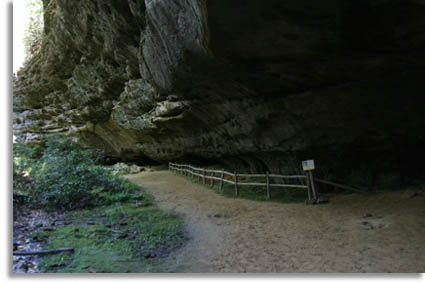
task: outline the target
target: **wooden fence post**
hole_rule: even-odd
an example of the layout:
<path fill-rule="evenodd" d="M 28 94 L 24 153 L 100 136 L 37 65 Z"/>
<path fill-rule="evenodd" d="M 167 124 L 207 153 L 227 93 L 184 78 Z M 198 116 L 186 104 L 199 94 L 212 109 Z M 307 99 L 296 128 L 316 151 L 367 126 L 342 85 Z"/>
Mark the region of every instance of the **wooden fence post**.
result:
<path fill-rule="evenodd" d="M 308 188 L 308 199 L 307 203 L 315 203 L 317 200 L 317 196 L 315 188 L 314 180 L 312 172 L 315 168 L 314 160 L 303 160 L 302 163 L 303 170 L 305 171 L 306 180 Z"/>
<path fill-rule="evenodd" d="M 211 178 L 210 186 L 213 187 L 214 185 L 214 180 L 215 179 Z M 214 172 L 212 172 L 211 175 L 211 177 L 215 177 L 214 174 Z"/>
<path fill-rule="evenodd" d="M 308 171 L 309 176 L 310 180 L 310 184 L 312 193 L 313 200 L 316 200 L 317 198 L 317 196 L 315 187 L 314 180 L 313 176 L 312 171 Z"/>
<path fill-rule="evenodd" d="M 311 187 L 310 180 L 308 172 L 309 171 L 305 172 L 307 186 L 308 200 L 309 201 L 311 201 Z"/>
<path fill-rule="evenodd" d="M 239 196 L 238 183 L 238 177 L 236 172 L 234 172 L 235 188 L 235 197 L 238 197 Z"/>
<path fill-rule="evenodd" d="M 267 193 L 267 197 L 270 201 L 271 197 L 270 186 L 269 177 L 269 173 L 267 170 L 266 175 L 266 185 Z"/>
<path fill-rule="evenodd" d="M 202 169 L 202 174 L 203 182 L 204 186 L 206 182 L 205 176 L 206 172 L 205 174 L 205 169 Z"/>
<path fill-rule="evenodd" d="M 221 172 L 220 181 L 219 188 L 219 192 L 222 192 L 223 188 L 223 183 L 224 173 L 224 169 L 222 169 Z"/>

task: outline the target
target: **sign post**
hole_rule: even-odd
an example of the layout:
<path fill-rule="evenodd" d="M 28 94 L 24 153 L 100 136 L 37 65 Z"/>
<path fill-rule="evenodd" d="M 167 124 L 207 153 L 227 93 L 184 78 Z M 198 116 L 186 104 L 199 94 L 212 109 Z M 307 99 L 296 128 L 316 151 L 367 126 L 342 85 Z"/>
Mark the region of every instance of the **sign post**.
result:
<path fill-rule="evenodd" d="M 302 161 L 303 170 L 306 171 L 310 171 L 315 169 L 315 167 L 314 160 L 304 160 L 306 161 Z"/>
<path fill-rule="evenodd" d="M 312 172 L 315 168 L 314 160 L 304 160 L 306 161 L 302 161 L 302 165 L 303 169 L 306 173 L 306 178 L 308 186 L 308 201 L 315 201 L 317 200 L 317 196 L 315 188 L 314 180 Z"/>

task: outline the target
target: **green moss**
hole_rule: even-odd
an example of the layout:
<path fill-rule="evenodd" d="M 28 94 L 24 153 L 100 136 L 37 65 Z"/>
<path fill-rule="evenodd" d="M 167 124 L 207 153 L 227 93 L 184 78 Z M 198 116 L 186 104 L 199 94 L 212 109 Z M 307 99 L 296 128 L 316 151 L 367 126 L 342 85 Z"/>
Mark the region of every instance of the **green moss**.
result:
<path fill-rule="evenodd" d="M 183 230 L 183 221 L 174 216 L 167 214 L 152 206 L 142 207 L 132 204 L 116 204 L 109 206 L 101 207 L 89 210 L 81 210 L 70 213 L 64 221 L 68 224 L 53 231 L 41 232 L 37 236 L 46 239 L 46 249 L 54 249 L 68 247 L 76 249 L 74 253 L 65 253 L 44 256 L 40 267 L 42 272 L 55 273 L 85 273 L 89 272 L 106 273 L 119 273 L 166 272 L 168 267 L 164 265 L 164 260 L 171 251 L 183 245 L 186 239 Z"/>

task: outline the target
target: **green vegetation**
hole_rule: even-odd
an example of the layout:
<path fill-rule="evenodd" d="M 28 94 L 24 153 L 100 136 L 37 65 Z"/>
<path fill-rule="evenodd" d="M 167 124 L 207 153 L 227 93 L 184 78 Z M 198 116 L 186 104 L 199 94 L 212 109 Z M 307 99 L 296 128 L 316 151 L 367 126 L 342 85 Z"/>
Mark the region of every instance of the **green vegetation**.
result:
<path fill-rule="evenodd" d="M 59 221 L 59 224 L 32 235 L 33 239 L 44 241 L 44 249 L 74 248 L 75 253 L 63 253 L 43 256 L 40 268 L 41 272 L 60 273 L 109 272 L 119 273 L 124 272 L 163 272 L 168 271 L 165 260 L 169 253 L 183 245 L 186 240 L 183 221 L 176 217 L 160 211 L 153 203 L 153 198 L 136 185 L 124 179 L 112 175 L 110 171 L 101 165 L 103 158 L 102 153 L 94 150 L 83 149 L 77 144 L 63 137 L 52 137 L 42 146 L 31 146 L 21 143 L 14 144 L 14 196 L 19 194 L 21 201 L 24 194 L 24 203 L 48 209 L 64 209 L 68 211 L 65 217 Z"/>
<path fill-rule="evenodd" d="M 37 233 L 33 236 L 46 242 L 46 249 L 54 249 L 66 247 L 74 248 L 75 253 L 64 253 L 44 256 L 40 268 L 42 272 L 57 273 L 85 273 L 89 272 L 106 273 L 121 273 L 130 272 L 134 273 L 149 272 L 167 272 L 167 267 L 164 263 L 164 258 L 173 250 L 183 245 L 186 239 L 183 230 L 183 222 L 174 216 L 166 214 L 151 205 L 125 204 L 117 203 L 112 205 L 100 207 L 88 210 L 76 210 L 70 213 L 64 220 L 67 225 L 57 227 L 56 230 Z"/>
<path fill-rule="evenodd" d="M 40 145 L 34 146 L 29 146 L 21 142 L 20 142 L 13 145 L 13 185 L 14 193 L 25 193 L 26 189 L 32 184 L 32 179 L 29 177 L 34 170 L 33 170 L 37 165 L 37 159 L 42 155 L 42 149 Z"/>
<path fill-rule="evenodd" d="M 99 152 L 80 148 L 78 144 L 61 137 L 53 137 L 47 141 L 45 150 L 41 153 L 38 147 L 29 147 L 23 144 L 17 144 L 14 150 L 14 175 L 16 175 L 16 188 L 24 189 L 20 180 L 24 177 L 32 179 L 31 185 L 26 187 L 26 194 L 33 205 L 48 208 L 61 208 L 69 210 L 86 207 L 96 206 L 132 200 L 141 200 L 145 198 L 138 187 L 126 180 L 113 175 L 99 163 L 103 155 Z"/>
<path fill-rule="evenodd" d="M 31 0 L 26 3 L 29 14 L 29 20 L 25 32 L 24 36 L 25 54 L 25 61 L 28 62 L 32 57 L 35 54 L 41 49 L 41 45 L 43 32 L 44 23 L 43 18 L 43 4 L 41 0 Z"/>
<path fill-rule="evenodd" d="M 271 200 L 267 200 L 267 193 L 265 187 L 253 186 L 238 186 L 239 198 L 255 200 L 260 201 L 269 201 L 283 203 L 293 203 L 304 202 L 307 198 L 307 193 L 305 189 L 295 188 L 271 188 Z M 219 192 L 219 188 L 218 181 L 215 181 L 215 184 L 212 188 L 210 185 L 210 180 L 207 181 L 206 187 L 215 191 L 223 196 L 233 198 L 235 195 L 235 188 L 233 184 L 224 183 L 222 192 Z M 250 178 L 249 182 L 264 183 L 265 181 L 264 179 L 254 178 Z M 193 178 L 188 177 L 191 182 L 198 183 L 197 177 Z M 243 182 L 247 182 L 249 181 L 244 180 Z"/>

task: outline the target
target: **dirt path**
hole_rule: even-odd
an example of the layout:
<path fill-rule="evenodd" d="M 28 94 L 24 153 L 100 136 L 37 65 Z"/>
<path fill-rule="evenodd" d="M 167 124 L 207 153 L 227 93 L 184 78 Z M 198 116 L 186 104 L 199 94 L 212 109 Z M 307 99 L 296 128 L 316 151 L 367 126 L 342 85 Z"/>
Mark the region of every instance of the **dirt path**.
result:
<path fill-rule="evenodd" d="M 183 272 L 425 272 L 425 194 L 416 194 L 410 190 L 377 194 L 365 196 L 346 195 L 335 198 L 325 205 L 309 206 L 302 204 L 283 204 L 226 198 L 203 186 L 191 182 L 184 177 L 178 176 L 168 171 L 158 171 L 126 176 L 132 181 L 146 188 L 157 200 L 160 207 L 184 218 L 191 241 L 184 247 L 171 256 L 172 271 Z"/>

